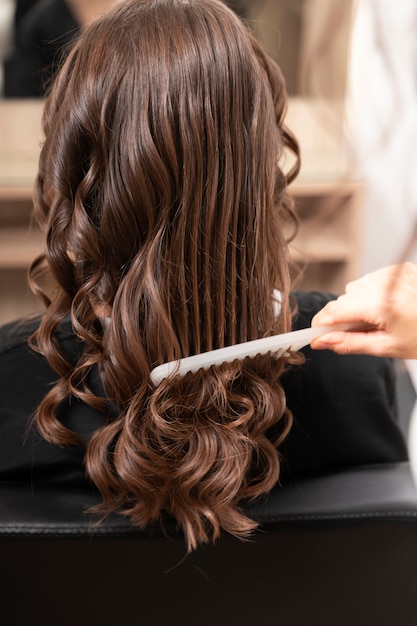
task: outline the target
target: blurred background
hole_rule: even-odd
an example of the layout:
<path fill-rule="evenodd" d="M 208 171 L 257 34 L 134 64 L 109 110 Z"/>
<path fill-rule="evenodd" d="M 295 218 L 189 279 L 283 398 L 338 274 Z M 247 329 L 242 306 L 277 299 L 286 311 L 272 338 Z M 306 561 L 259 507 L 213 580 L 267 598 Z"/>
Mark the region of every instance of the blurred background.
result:
<path fill-rule="evenodd" d="M 388 0 L 231 0 L 228 4 L 243 17 L 263 41 L 269 52 L 280 64 L 286 78 L 290 98 L 287 122 L 300 141 L 302 153 L 302 172 L 292 186 L 300 217 L 300 231 L 291 247 L 294 264 L 294 286 L 323 289 L 341 293 L 347 281 L 368 271 L 415 255 L 413 243 L 417 193 L 416 160 L 417 88 L 417 57 L 416 48 L 417 7 L 414 0 L 393 3 Z M 41 245 L 39 233 L 30 225 L 31 191 L 41 139 L 40 120 L 43 103 L 42 89 L 49 77 L 47 65 L 54 65 L 79 28 L 109 6 L 114 0 L 0 0 L 0 324 L 32 311 L 38 306 L 26 287 L 27 266 Z"/>

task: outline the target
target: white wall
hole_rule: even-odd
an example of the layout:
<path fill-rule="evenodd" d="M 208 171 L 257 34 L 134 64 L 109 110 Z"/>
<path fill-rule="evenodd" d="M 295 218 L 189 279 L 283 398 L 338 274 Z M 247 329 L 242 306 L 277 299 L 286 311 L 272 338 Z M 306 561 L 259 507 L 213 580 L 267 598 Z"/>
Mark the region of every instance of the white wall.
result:
<path fill-rule="evenodd" d="M 397 261 L 404 255 L 413 260 L 417 258 L 416 246 L 407 252 L 407 247 L 417 216 L 417 2 L 413 0 L 356 0 L 356 9 L 352 36 L 348 93 L 349 137 L 358 162 L 359 172 L 369 187 L 365 211 L 362 270 L 366 272 Z"/>

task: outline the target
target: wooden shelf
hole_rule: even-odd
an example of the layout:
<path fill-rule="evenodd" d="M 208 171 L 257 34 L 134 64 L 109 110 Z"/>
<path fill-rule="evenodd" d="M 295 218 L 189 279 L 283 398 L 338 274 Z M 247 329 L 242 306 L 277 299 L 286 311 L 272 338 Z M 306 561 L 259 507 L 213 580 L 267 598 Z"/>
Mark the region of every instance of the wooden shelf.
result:
<path fill-rule="evenodd" d="M 290 245 L 291 257 L 295 264 L 304 270 L 301 281 L 296 282 L 296 288 L 321 289 L 341 293 L 346 283 L 357 276 L 361 245 L 363 196 L 364 192 L 362 181 L 358 180 L 349 158 L 349 154 L 343 135 L 343 115 L 344 103 L 341 99 L 325 100 L 294 98 L 290 101 L 287 118 L 287 125 L 299 140 L 301 153 L 301 170 L 297 179 L 292 183 L 290 190 L 295 198 L 300 221 L 299 230 L 295 239 Z"/>
<path fill-rule="evenodd" d="M 301 279 L 295 284 L 296 288 L 326 290 L 339 294 L 343 291 L 346 283 L 357 277 L 361 243 L 363 194 L 363 186 L 356 181 L 349 183 L 345 181 L 339 184 L 333 182 L 325 184 L 300 185 L 293 190 L 300 221 L 299 229 L 294 241 L 289 244 L 292 261 L 300 268 L 304 269 Z"/>
<path fill-rule="evenodd" d="M 344 242 L 340 242 L 340 246 L 335 242 L 324 242 L 321 246 L 317 241 L 317 245 L 307 245 L 303 248 L 299 246 L 299 244 L 290 245 L 290 251 L 292 260 L 297 263 L 346 263 L 352 253 L 351 248 Z"/>
<path fill-rule="evenodd" d="M 24 269 L 28 267 L 36 255 L 39 254 L 42 248 L 42 241 L 41 232 L 34 230 L 7 227 L 0 230 L 0 267 L 2 270 L 18 268 Z"/>

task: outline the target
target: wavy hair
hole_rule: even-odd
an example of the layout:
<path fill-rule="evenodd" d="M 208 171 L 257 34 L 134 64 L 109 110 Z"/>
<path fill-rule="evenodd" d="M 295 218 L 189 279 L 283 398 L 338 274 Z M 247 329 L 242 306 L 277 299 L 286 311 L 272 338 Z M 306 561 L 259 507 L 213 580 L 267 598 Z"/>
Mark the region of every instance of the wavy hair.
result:
<path fill-rule="evenodd" d="M 153 521 L 174 518 L 185 533 L 188 549 L 218 537 L 222 530 L 243 538 L 257 525 L 243 511 L 242 503 L 268 492 L 279 478 L 280 460 L 277 448 L 290 430 L 291 417 L 279 379 L 288 362 L 297 362 L 296 354 L 278 360 L 269 355 L 164 380 L 156 389 L 149 377 L 153 366 L 193 354 L 290 330 L 291 320 L 287 245 L 283 233 L 283 219 L 295 217 L 286 187 L 298 171 L 298 144 L 283 125 L 286 105 L 285 83 L 280 71 L 236 15 L 218 0 L 136 0 L 121 4 L 85 29 L 64 63 L 47 98 L 43 121 L 45 137 L 34 194 L 35 216 L 47 235 L 45 250 L 30 266 L 30 284 L 47 307 L 31 342 L 57 373 L 59 378 L 36 410 L 35 423 L 44 438 L 59 445 L 82 444 L 79 435 L 65 427 L 56 414 L 59 406 L 73 396 L 104 414 L 103 426 L 93 433 L 85 447 L 86 472 L 102 494 L 102 503 L 94 510 L 104 515 L 115 510 L 142 527 Z M 56 337 L 60 325 L 68 315 L 81 350 L 77 363 L 71 362 Z M 95 396 L 88 384 L 90 373 L 98 369 L 106 397 Z M 295 156 L 291 171 L 285 174 L 279 164 L 288 148 Z M 281 314 L 277 317 L 272 296 L 274 288 L 282 292 Z M 54 288 L 44 286 L 45 275 L 53 276 Z"/>

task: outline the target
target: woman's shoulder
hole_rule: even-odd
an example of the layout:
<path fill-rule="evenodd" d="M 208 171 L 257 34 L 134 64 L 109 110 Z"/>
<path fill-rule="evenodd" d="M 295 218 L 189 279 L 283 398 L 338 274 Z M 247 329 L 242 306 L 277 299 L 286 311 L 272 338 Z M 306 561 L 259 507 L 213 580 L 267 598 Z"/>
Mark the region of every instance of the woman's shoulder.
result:
<path fill-rule="evenodd" d="M 288 406 L 294 415 L 294 424 L 289 436 L 283 447 L 283 453 L 287 460 L 287 469 L 294 475 L 310 474 L 348 466 L 372 463 L 401 461 L 408 457 L 404 438 L 397 421 L 397 406 L 395 373 L 391 359 L 374 357 L 367 355 L 339 355 L 327 350 L 313 350 L 307 346 L 301 350 L 305 358 L 304 365 L 291 368 L 282 378 Z M 293 292 L 293 296 L 297 307 L 293 325 L 294 330 L 310 326 L 312 317 L 329 301 L 337 297 L 329 293 L 316 291 L 312 292 Z"/>
<path fill-rule="evenodd" d="M 39 327 L 42 319 L 41 315 L 34 315 L 29 317 L 18 319 L 7 323 L 0 327 L 0 355 L 4 354 L 10 351 L 22 348 L 27 348 L 30 337 L 34 334 Z M 60 323 L 56 332 L 56 337 L 59 342 L 67 346 L 74 343 L 74 336 L 72 330 L 70 319 L 67 317 Z"/>
<path fill-rule="evenodd" d="M 39 325 L 40 321 L 39 316 L 30 318 L 19 319 L 6 323 L 0 327 L 0 355 L 14 349 L 26 346 L 31 335 L 35 332 Z"/>
<path fill-rule="evenodd" d="M 337 298 L 337 296 L 329 292 L 323 291 L 293 291 L 291 295 L 296 304 L 296 308 L 293 323 L 293 329 L 295 330 L 311 326 L 311 321 L 315 314 L 325 306 L 328 302 Z"/>

